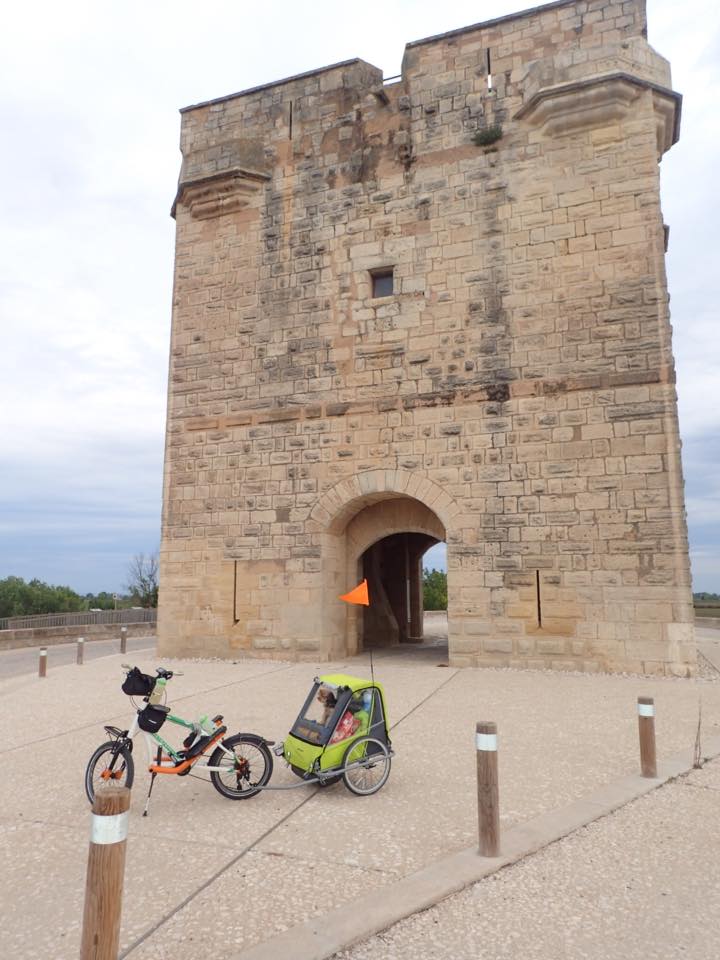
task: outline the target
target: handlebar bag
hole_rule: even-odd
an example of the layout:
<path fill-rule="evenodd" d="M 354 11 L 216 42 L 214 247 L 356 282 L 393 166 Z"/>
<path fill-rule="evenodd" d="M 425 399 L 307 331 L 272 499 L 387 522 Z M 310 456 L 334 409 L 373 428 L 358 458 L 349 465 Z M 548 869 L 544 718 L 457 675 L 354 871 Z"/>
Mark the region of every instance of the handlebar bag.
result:
<path fill-rule="evenodd" d="M 148 696 L 153 690 L 155 686 L 156 678 L 141 672 L 137 667 L 133 667 L 128 673 L 122 685 L 122 690 L 126 695 L 133 696 Z"/>
<path fill-rule="evenodd" d="M 151 733 L 156 733 L 162 726 L 165 721 L 170 708 L 166 706 L 158 705 L 148 705 L 142 710 L 138 712 L 138 724 L 141 730 Z"/>

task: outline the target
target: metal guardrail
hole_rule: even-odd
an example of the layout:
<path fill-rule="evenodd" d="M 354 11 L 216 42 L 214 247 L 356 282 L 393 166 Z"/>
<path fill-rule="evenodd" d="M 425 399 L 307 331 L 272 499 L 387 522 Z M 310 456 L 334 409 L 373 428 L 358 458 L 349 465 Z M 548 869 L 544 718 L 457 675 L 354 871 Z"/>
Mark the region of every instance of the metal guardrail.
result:
<path fill-rule="evenodd" d="M 0 630 L 12 630 L 72 626 L 81 626 L 101 624 L 118 624 L 155 623 L 157 619 L 157 609 L 144 609 L 133 609 L 110 610 L 91 612 L 73 612 L 54 614 L 36 615 L 21 617 L 0 618 Z"/>

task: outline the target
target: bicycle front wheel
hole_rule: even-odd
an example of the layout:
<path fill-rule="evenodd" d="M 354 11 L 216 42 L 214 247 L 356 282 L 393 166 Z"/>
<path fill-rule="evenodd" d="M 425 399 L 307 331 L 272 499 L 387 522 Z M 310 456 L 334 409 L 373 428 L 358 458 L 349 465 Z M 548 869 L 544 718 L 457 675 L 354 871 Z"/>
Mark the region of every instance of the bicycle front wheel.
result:
<path fill-rule="evenodd" d="M 89 760 L 85 774 L 85 790 L 90 804 L 94 802 L 96 790 L 101 787 L 124 787 L 131 788 L 134 777 L 134 765 L 131 753 L 125 746 L 118 749 L 115 741 L 108 741 L 97 748 Z"/>
<path fill-rule="evenodd" d="M 237 734 L 224 740 L 223 747 L 218 747 L 210 757 L 209 766 L 223 769 L 210 771 L 212 784 L 224 797 L 235 800 L 248 798 L 260 792 L 260 788 L 268 782 L 272 773 L 273 765 L 272 755 L 262 738 L 251 734 Z"/>

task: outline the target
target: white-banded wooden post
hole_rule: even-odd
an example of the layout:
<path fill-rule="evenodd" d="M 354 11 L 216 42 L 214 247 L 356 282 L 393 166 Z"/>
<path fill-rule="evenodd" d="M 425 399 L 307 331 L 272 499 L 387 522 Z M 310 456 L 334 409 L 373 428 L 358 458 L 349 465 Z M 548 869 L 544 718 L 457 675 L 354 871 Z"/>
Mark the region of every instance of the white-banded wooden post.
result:
<path fill-rule="evenodd" d="M 499 800 L 497 750 L 497 725 L 493 722 L 477 722 L 476 730 L 477 780 L 479 836 L 479 851 L 482 856 L 495 857 L 499 856 Z"/>
<path fill-rule="evenodd" d="M 127 626 L 121 626 L 120 631 L 120 653 L 124 655 L 127 651 Z"/>
<path fill-rule="evenodd" d="M 78 638 L 77 643 L 77 654 L 76 661 L 78 665 L 82 665 L 84 662 L 84 645 L 85 641 L 84 638 Z"/>
<path fill-rule="evenodd" d="M 654 699 L 650 697 L 638 697 L 638 713 L 641 772 L 643 777 L 656 778 L 657 774 L 655 732 L 655 712 Z"/>
<path fill-rule="evenodd" d="M 120 932 L 120 924 L 130 798 L 129 788 L 98 788 L 92 810 L 92 826 L 87 871 L 80 960 L 117 960 Z"/>
<path fill-rule="evenodd" d="M 39 657 L 39 667 L 38 676 L 42 678 L 42 677 L 46 677 L 47 671 L 47 648 L 40 648 Z"/>

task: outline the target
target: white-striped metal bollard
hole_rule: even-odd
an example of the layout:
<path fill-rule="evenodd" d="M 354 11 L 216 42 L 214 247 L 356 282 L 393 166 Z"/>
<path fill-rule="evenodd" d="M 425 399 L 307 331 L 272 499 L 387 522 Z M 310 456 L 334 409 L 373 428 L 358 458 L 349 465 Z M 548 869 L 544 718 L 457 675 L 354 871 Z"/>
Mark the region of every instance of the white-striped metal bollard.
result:
<path fill-rule="evenodd" d="M 120 653 L 124 655 L 127 651 L 127 635 L 128 631 L 126 626 L 121 626 L 120 631 Z"/>
<path fill-rule="evenodd" d="M 42 677 L 46 677 L 47 671 L 47 648 L 42 647 L 44 648 L 40 648 L 39 659 L 39 667 L 38 676 L 42 678 Z"/>
<path fill-rule="evenodd" d="M 84 645 L 85 641 L 84 638 L 78 638 L 77 643 L 77 654 L 76 661 L 78 665 L 82 665 L 84 661 Z"/>
<path fill-rule="evenodd" d="M 482 856 L 495 857 L 499 856 L 499 803 L 497 745 L 497 725 L 493 722 L 477 722 L 476 730 L 477 780 L 478 801 L 479 851 Z"/>
<path fill-rule="evenodd" d="M 107 787 L 98 789 L 93 806 L 92 824 L 87 871 L 80 960 L 117 960 L 120 932 L 120 924 L 130 798 L 130 790 L 126 788 Z"/>
<path fill-rule="evenodd" d="M 657 778 L 655 727 L 655 712 L 654 699 L 650 697 L 638 697 L 638 715 L 641 769 L 642 777 Z"/>

